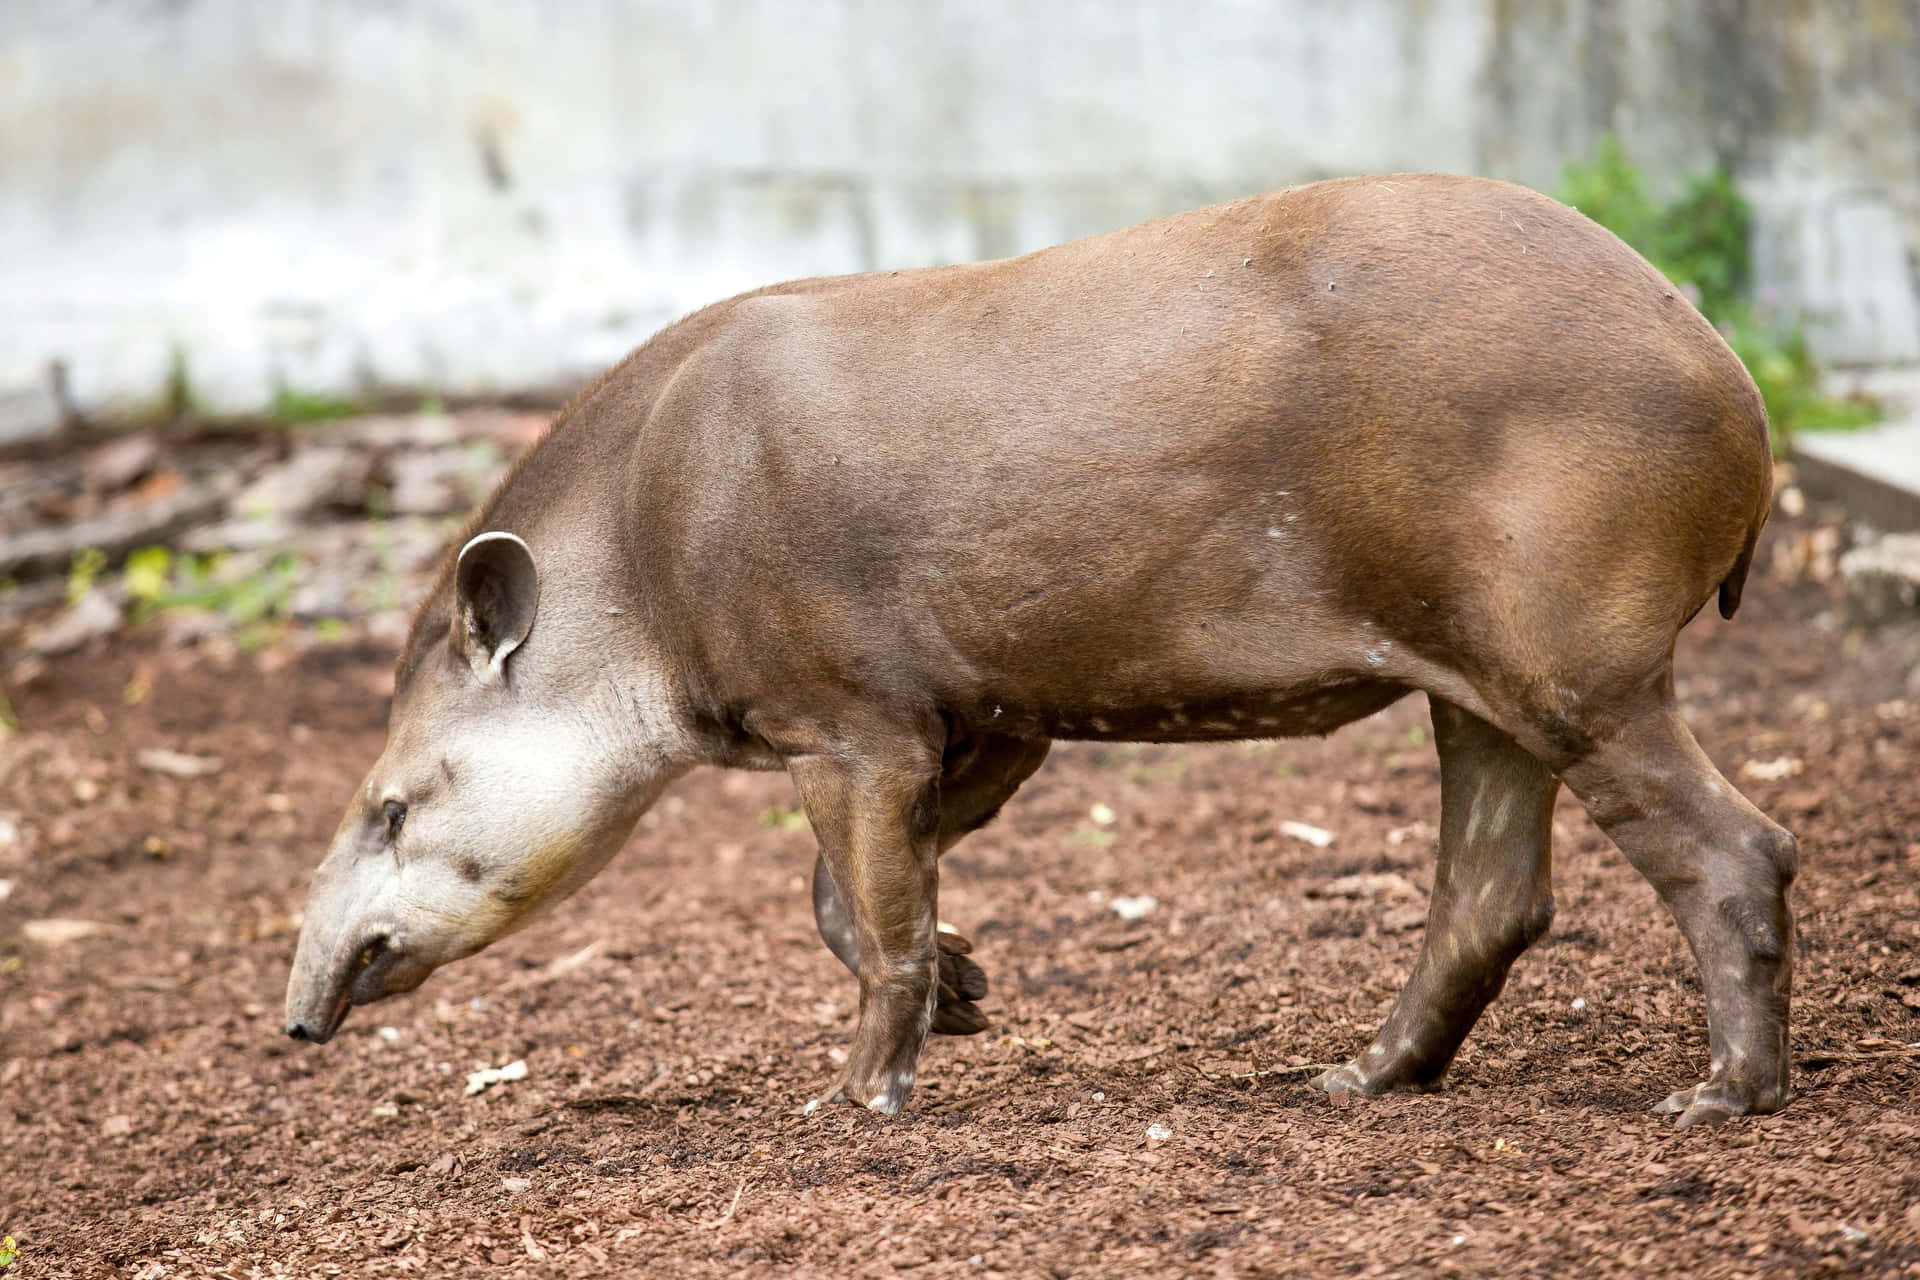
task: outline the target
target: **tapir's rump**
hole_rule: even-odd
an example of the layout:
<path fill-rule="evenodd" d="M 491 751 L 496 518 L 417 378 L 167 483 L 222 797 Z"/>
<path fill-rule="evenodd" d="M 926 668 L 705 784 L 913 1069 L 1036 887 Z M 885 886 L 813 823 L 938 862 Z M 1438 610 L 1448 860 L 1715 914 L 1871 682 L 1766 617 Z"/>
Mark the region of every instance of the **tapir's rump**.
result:
<path fill-rule="evenodd" d="M 427 850 L 433 807 L 457 807 L 463 779 L 489 780 L 465 820 L 527 827 L 499 845 L 562 851 L 537 874 L 464 836 L 443 892 L 486 894 L 493 922 L 461 941 L 468 950 L 584 880 L 668 778 L 700 762 L 789 770 L 822 846 L 814 899 L 822 934 L 863 985 L 861 1028 L 837 1095 L 891 1111 L 905 1101 L 926 1030 L 978 1030 L 985 979 L 956 935 L 935 933 L 936 856 L 1008 799 L 1057 738 L 1200 740 L 1326 732 L 1418 689 L 1432 700 L 1443 791 L 1439 874 L 1421 963 L 1380 1039 L 1321 1085 L 1369 1092 L 1435 1081 L 1516 956 L 1551 918 L 1550 813 L 1563 781 L 1666 896 L 1702 963 L 1715 1048 L 1713 1077 L 1671 1100 L 1686 1122 L 1778 1106 L 1784 1098 L 1792 840 L 1738 796 L 1693 744 L 1671 700 L 1673 635 L 1715 595 L 1730 614 L 1771 500 L 1766 414 L 1751 379 L 1720 337 L 1654 268 L 1577 212 L 1519 187 L 1476 179 L 1402 175 L 1315 184 L 1188 213 L 1001 262 L 793 282 L 717 304 L 666 330 L 580 395 L 482 513 L 474 539 L 423 608 L 403 657 L 392 741 L 368 788 L 414 806 L 399 842 Z M 440 744 L 505 716 L 541 751 L 463 764 Z M 307 964 L 313 991 L 371 927 L 332 922 L 333 950 Z M 381 916 L 382 965 L 411 954 Z"/>

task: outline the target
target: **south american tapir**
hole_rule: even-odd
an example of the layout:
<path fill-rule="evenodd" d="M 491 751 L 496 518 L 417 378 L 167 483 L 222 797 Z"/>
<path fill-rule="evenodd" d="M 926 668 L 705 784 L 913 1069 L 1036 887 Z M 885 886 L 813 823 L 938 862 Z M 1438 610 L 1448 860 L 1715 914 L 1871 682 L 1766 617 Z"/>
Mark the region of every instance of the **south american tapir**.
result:
<path fill-rule="evenodd" d="M 788 282 L 715 304 L 665 329 L 579 395 L 491 497 L 420 608 L 398 664 L 388 741 L 349 806 L 311 888 L 286 998 L 287 1033 L 325 1042 L 352 1006 L 400 993 L 530 921 L 595 876 L 666 786 L 697 765 L 788 771 L 819 843 L 812 892 L 820 934 L 859 981 L 859 1020 L 843 1075 L 823 1096 L 894 1114 L 908 1100 L 925 1036 L 981 1030 L 985 974 L 936 916 L 939 855 L 993 816 L 1059 740 L 1193 742 L 1327 733 L 1418 690 L 1428 698 L 1441 771 L 1440 834 L 1427 926 L 1412 975 L 1373 1042 L 1313 1083 L 1335 1093 L 1435 1085 L 1518 955 L 1550 926 L 1552 810 L 1563 784 L 1659 893 L 1697 957 L 1709 1032 L 1708 1074 L 1657 1105 L 1684 1125 L 1780 1108 L 1787 1098 L 1794 838 L 1735 791 L 1696 744 L 1675 702 L 1674 636 L 1710 600 L 1731 617 L 1772 500 L 1768 420 L 1755 384 L 1719 334 L 1654 267 L 1577 211 L 1520 187 L 1474 178 L 1401 175 L 1322 182 L 1231 202 L 1002 261 Z"/>

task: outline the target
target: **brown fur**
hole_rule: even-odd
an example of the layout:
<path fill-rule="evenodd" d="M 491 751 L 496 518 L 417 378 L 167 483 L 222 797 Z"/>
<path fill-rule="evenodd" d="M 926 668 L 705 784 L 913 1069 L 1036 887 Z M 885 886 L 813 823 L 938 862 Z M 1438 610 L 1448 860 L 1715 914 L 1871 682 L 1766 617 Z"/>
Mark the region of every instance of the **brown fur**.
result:
<path fill-rule="evenodd" d="M 1448 780 L 1441 866 L 1451 868 L 1420 970 L 1387 1039 L 1326 1087 L 1373 1089 L 1431 1082 L 1551 908 L 1544 817 L 1562 775 L 1665 894 L 1703 960 L 1717 1031 L 1714 1090 L 1682 1102 L 1687 1119 L 1783 1101 L 1786 976 L 1784 887 L 1792 840 L 1731 793 L 1671 714 L 1674 633 L 1715 594 L 1731 615 L 1769 505 L 1772 474 L 1763 404 L 1737 357 L 1655 269 L 1577 212 L 1522 188 L 1475 179 L 1406 175 L 1316 184 L 1203 209 L 1006 261 L 781 284 L 716 305 L 669 328 L 582 394 L 502 488 L 475 527 L 517 532 L 535 549 L 546 593 L 631 601 L 627 622 L 538 623 L 528 642 L 617 651 L 622 627 L 642 627 L 666 653 L 679 713 L 716 758 L 782 759 L 800 784 L 832 883 L 815 894 L 863 985 L 862 1023 L 843 1094 L 897 1108 L 936 1003 L 932 926 L 940 799 L 967 744 L 992 739 L 1009 764 L 975 807 L 989 813 L 1040 759 L 1013 747 L 1059 738 L 1198 740 L 1325 732 L 1418 688 L 1433 698 Z M 444 580 L 415 623 L 400 685 L 447 630 L 449 586 Z"/>

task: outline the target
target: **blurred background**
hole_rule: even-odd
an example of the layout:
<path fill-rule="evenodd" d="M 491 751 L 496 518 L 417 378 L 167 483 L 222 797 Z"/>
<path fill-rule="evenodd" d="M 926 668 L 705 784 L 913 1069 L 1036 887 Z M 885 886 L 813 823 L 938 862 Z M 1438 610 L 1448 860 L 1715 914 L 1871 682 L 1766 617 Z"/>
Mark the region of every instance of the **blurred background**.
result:
<path fill-rule="evenodd" d="M 0 439 L 50 432 L 65 414 L 136 416 L 184 396 L 203 414 L 263 413 L 303 397 L 364 401 L 399 392 L 457 398 L 564 393 L 688 309 L 779 278 L 1000 257 L 1195 205 L 1327 176 L 1411 169 L 1482 173 L 1553 191 L 1568 163 L 1616 136 L 1654 198 L 1673 197 L 1691 176 L 1725 169 L 1751 207 L 1751 292 L 1803 317 L 1813 352 L 1838 366 L 1920 361 L 1920 4 L 1912 0 L 1555 0 L 1264 0 L 1248 3 L 925 0 L 510 0 L 479 5 L 443 0 L 12 0 L 0 9 Z"/>
<path fill-rule="evenodd" d="M 1555 0 L 1264 0 L 1260 3 L 925 0 L 512 0 L 476 5 L 443 0 L 9 0 L 0 14 L 0 639 L 44 605 L 88 606 L 28 648 L 58 654 L 135 617 L 186 613 L 182 639 L 231 620 L 374 628 L 389 639 L 451 530 L 566 396 L 673 318 L 729 294 L 781 279 L 1005 256 L 1197 205 L 1329 176 L 1423 169 L 1498 175 L 1556 194 L 1612 228 L 1668 272 L 1728 337 L 1763 386 L 1781 450 L 1883 528 L 1920 523 L 1920 24 L 1920 0 Z M 1822 568 L 1860 538 L 1800 558 Z"/>

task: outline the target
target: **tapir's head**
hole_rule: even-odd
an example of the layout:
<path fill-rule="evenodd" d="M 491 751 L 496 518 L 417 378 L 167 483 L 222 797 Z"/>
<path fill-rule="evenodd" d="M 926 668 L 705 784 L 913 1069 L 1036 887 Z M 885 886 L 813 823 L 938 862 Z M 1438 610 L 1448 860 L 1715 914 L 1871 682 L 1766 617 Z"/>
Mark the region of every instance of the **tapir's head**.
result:
<path fill-rule="evenodd" d="M 386 747 L 352 801 L 313 883 L 286 996 L 287 1033 L 298 1040 L 327 1041 L 352 1007 L 414 989 L 437 967 L 478 951 L 574 891 L 602 867 L 676 769 L 660 682 L 627 660 L 606 609 L 541 601 L 541 577 L 528 544 L 510 533 L 492 532 L 466 543 L 452 575 L 423 609 L 400 663 Z"/>

